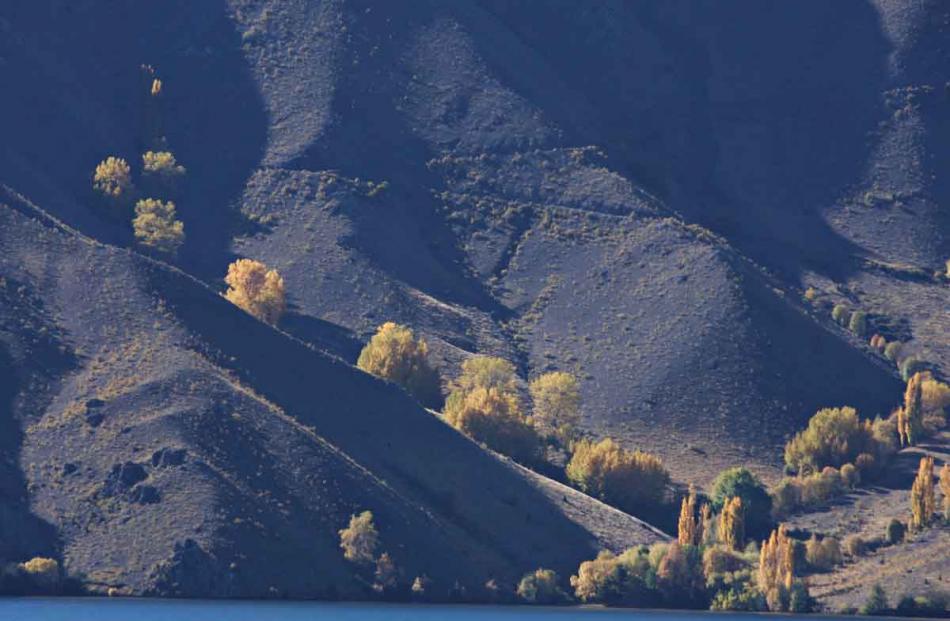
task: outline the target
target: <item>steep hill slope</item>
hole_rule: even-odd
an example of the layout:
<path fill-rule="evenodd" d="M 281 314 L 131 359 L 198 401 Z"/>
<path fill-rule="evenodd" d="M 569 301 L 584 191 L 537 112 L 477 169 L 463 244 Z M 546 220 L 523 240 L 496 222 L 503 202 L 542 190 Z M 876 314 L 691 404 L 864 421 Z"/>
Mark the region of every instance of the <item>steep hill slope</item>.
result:
<path fill-rule="evenodd" d="M 18 208 L 2 207 L 3 343 L 14 384 L 3 420 L 21 436 L 4 449 L 6 462 L 20 465 L 23 481 L 15 482 L 16 468 L 4 482 L 29 489 L 28 508 L 50 525 L 38 540 L 32 520 L 11 518 L 4 544 L 29 546 L 19 554 L 46 552 L 60 546 L 68 569 L 99 585 L 141 593 L 263 596 L 273 591 L 300 597 L 359 594 L 360 586 L 338 548 L 337 531 L 353 512 L 370 508 L 380 526 L 382 543 L 410 577 L 428 573 L 446 594 L 456 579 L 475 590 L 490 576 L 508 582 L 540 563 L 567 572 L 602 547 L 618 549 L 663 538 L 649 526 L 573 491 L 567 491 L 483 451 L 411 402 L 404 393 L 260 324 L 187 276 L 121 250 L 100 246 L 47 222 L 27 204 L 18 201 Z"/>

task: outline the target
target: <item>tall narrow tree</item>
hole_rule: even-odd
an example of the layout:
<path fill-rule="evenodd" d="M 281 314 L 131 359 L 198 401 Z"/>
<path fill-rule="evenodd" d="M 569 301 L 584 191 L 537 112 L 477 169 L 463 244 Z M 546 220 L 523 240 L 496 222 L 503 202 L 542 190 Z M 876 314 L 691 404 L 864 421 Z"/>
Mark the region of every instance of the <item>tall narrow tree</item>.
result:
<path fill-rule="evenodd" d="M 912 528 L 919 530 L 931 523 L 935 510 L 935 499 L 933 478 L 934 466 L 933 456 L 926 456 L 921 458 L 917 475 L 911 490 L 911 510 L 912 514 L 910 523 Z"/>

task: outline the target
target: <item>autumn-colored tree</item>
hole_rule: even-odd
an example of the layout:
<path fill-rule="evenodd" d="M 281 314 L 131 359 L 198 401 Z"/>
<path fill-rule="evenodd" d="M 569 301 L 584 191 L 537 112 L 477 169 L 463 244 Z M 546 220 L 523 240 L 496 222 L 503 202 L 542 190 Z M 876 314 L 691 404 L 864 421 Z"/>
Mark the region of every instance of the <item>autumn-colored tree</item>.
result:
<path fill-rule="evenodd" d="M 161 96 L 162 88 L 162 81 L 155 77 L 152 81 L 150 92 L 151 96 L 156 97 Z"/>
<path fill-rule="evenodd" d="M 873 454 L 876 448 L 874 441 L 871 421 L 860 421 L 855 409 L 850 407 L 820 409 L 810 420 L 807 428 L 793 437 L 786 446 L 785 451 L 786 464 L 802 473 L 816 472 L 827 466 L 839 467 L 845 463 L 853 462 L 859 454 L 865 452 Z"/>
<path fill-rule="evenodd" d="M 915 373 L 906 384 L 903 407 L 898 410 L 897 421 L 897 427 L 902 446 L 911 446 L 917 443 L 921 438 L 923 430 L 923 408 L 922 399 L 923 373 Z"/>
<path fill-rule="evenodd" d="M 380 326 L 375 334 L 361 352 L 357 361 L 357 367 L 371 374 L 394 382 L 402 386 L 421 403 L 425 405 L 436 406 L 441 398 L 440 380 L 438 374 L 428 363 L 428 347 L 426 341 L 421 338 L 416 339 L 410 328 L 391 322 L 387 322 Z"/>
<path fill-rule="evenodd" d="M 813 567 L 821 571 L 827 571 L 831 569 L 842 562 L 842 555 L 839 542 L 836 538 L 828 536 L 820 539 L 814 533 L 806 544 L 806 561 Z"/>
<path fill-rule="evenodd" d="M 902 343 L 899 341 L 892 341 L 885 346 L 884 351 L 884 357 L 893 362 L 897 361 L 901 353 L 902 347 Z"/>
<path fill-rule="evenodd" d="M 920 459 L 918 473 L 912 486 L 910 499 L 911 505 L 911 512 L 910 527 L 916 530 L 920 530 L 932 522 L 936 506 L 933 477 L 934 473 L 934 460 L 932 456 L 925 456 Z"/>
<path fill-rule="evenodd" d="M 374 586 L 377 590 L 385 592 L 390 591 L 398 585 L 400 575 L 397 567 L 394 561 L 388 552 L 383 552 L 376 561 L 376 566 L 374 574 L 376 582 Z"/>
<path fill-rule="evenodd" d="M 733 467 L 725 469 L 718 474 L 711 487 L 710 496 L 713 508 L 717 511 L 721 511 L 726 501 L 731 498 L 737 497 L 741 498 L 745 514 L 745 530 L 747 536 L 757 539 L 766 538 L 774 527 L 771 518 L 773 501 L 766 487 L 756 475 L 746 468 L 742 467 Z"/>
<path fill-rule="evenodd" d="M 59 586 L 62 577 L 59 563 L 53 559 L 42 557 L 35 557 L 23 563 L 19 564 L 19 568 L 28 575 L 38 585 L 48 589 L 53 589 Z"/>
<path fill-rule="evenodd" d="M 673 541 L 668 546 L 664 555 L 657 566 L 657 585 L 668 602 L 695 602 L 701 599 L 704 593 L 705 582 L 702 558 L 699 548 L 689 545 L 682 545 L 677 541 Z"/>
<path fill-rule="evenodd" d="M 526 602 L 538 604 L 553 604 L 560 603 L 568 599 L 567 595 L 558 584 L 559 580 L 557 575 L 553 570 L 540 568 L 533 572 L 525 575 L 521 580 L 517 588 L 517 595 Z"/>
<path fill-rule="evenodd" d="M 610 438 L 595 443 L 585 439 L 575 443 L 572 457 L 566 468 L 567 478 L 581 490 L 612 503 L 631 512 L 640 512 L 646 507 L 662 502 L 670 477 L 658 456 L 639 451 L 627 451 Z"/>
<path fill-rule="evenodd" d="M 887 343 L 886 338 L 879 334 L 874 334 L 869 341 L 869 345 L 873 348 L 879 352 L 883 352 L 886 347 Z"/>
<path fill-rule="evenodd" d="M 939 486 L 943 496 L 943 516 L 945 521 L 950 522 L 950 464 L 945 463 L 940 471 Z"/>
<path fill-rule="evenodd" d="M 484 388 L 480 387 L 461 394 L 461 398 L 451 398 L 451 406 L 447 403 L 444 413 L 445 420 L 459 431 L 497 451 L 520 461 L 529 462 L 537 460 L 540 448 L 540 441 L 534 429 L 521 413 L 517 399 L 513 394 L 504 392 L 498 388 Z"/>
<path fill-rule="evenodd" d="M 143 245 L 167 253 L 174 254 L 184 241 L 184 224 L 176 218 L 176 211 L 174 203 L 170 201 L 165 202 L 155 199 L 149 198 L 140 200 L 136 203 L 135 210 L 136 217 L 132 221 L 135 238 Z"/>
<path fill-rule="evenodd" d="M 721 543 L 733 550 L 739 550 L 744 546 L 745 540 L 745 513 L 742 501 L 740 497 L 735 497 L 727 500 L 724 504 L 719 518 L 718 535 Z"/>
<path fill-rule="evenodd" d="M 98 164 L 93 175 L 93 188 L 112 201 L 117 203 L 130 198 L 133 188 L 130 168 L 126 160 L 113 156 L 109 156 Z"/>
<path fill-rule="evenodd" d="M 285 310 L 285 298 L 284 281 L 278 273 L 261 262 L 249 259 L 239 259 L 229 265 L 225 282 L 230 286 L 224 297 L 250 314 L 269 324 L 276 324 Z"/>
<path fill-rule="evenodd" d="M 702 511 L 697 512 L 697 498 L 695 488 L 691 485 L 687 496 L 682 499 L 681 509 L 678 524 L 678 542 L 683 545 L 691 545 L 698 546 L 702 544 L 704 540 L 704 535 L 703 531 L 705 514 L 709 512 L 708 505 L 704 504 Z"/>
<path fill-rule="evenodd" d="M 364 511 L 360 514 L 351 516 L 348 527 L 339 530 L 340 546 L 344 552 L 344 558 L 350 561 L 358 563 L 372 563 L 374 559 L 376 548 L 378 544 L 378 532 L 374 525 L 372 512 Z"/>
<path fill-rule="evenodd" d="M 182 176 L 186 173 L 186 169 L 176 161 L 174 154 L 168 151 L 147 151 L 142 155 L 143 165 L 143 173 L 146 175 L 153 175 L 168 180 Z"/>
<path fill-rule="evenodd" d="M 785 525 L 780 525 L 762 545 L 760 552 L 759 565 L 757 577 L 759 588 L 766 597 L 769 609 L 773 611 L 789 610 L 789 598 L 793 583 L 795 571 L 795 559 L 794 542 L 788 535 Z"/>
<path fill-rule="evenodd" d="M 544 433 L 559 437 L 564 441 L 570 441 L 573 437 L 580 421 L 580 395 L 578 383 L 575 377 L 569 373 L 557 371 L 543 374 L 531 382 L 529 388 L 533 404 L 532 423 Z"/>

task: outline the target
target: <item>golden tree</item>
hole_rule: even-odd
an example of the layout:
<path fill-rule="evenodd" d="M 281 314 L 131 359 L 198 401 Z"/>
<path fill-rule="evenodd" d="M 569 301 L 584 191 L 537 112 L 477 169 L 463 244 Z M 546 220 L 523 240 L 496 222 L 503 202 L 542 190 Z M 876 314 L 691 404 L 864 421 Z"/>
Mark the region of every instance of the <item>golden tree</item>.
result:
<path fill-rule="evenodd" d="M 393 322 L 387 322 L 380 326 L 375 334 L 361 352 L 357 362 L 357 367 L 368 373 L 394 382 L 402 386 L 419 401 L 426 405 L 436 405 L 441 395 L 439 375 L 428 363 L 428 346 L 423 338 L 416 339 L 411 329 Z"/>
<path fill-rule="evenodd" d="M 718 532 L 721 543 L 734 550 L 740 550 L 744 546 L 745 538 L 745 520 L 743 503 L 740 497 L 733 497 L 725 502 L 720 515 Z"/>
<path fill-rule="evenodd" d="M 577 379 L 569 373 L 557 371 L 543 374 L 531 382 L 529 388 L 533 403 L 532 423 L 546 433 L 558 436 L 567 442 L 573 437 L 580 420 L 580 395 Z"/>
<path fill-rule="evenodd" d="M 250 314 L 269 324 L 276 324 L 285 310 L 285 293 L 283 280 L 275 270 L 269 269 L 264 263 L 249 259 L 239 259 L 229 265 L 225 282 L 230 286 L 224 296 L 230 301 Z"/>
<path fill-rule="evenodd" d="M 514 366 L 509 362 L 501 358 L 489 356 L 476 356 L 465 360 L 462 364 L 462 371 L 458 378 L 453 382 L 453 392 L 464 393 L 477 388 L 495 388 L 502 392 L 515 394 L 517 389 L 517 379 Z"/>
<path fill-rule="evenodd" d="M 950 522 L 950 464 L 945 463 L 940 472 L 939 484 L 943 497 L 943 514 L 944 520 Z"/>
<path fill-rule="evenodd" d="M 898 411 L 897 426 L 902 446 L 912 446 L 920 439 L 923 429 L 923 406 L 922 402 L 924 377 L 922 373 L 916 373 L 908 380 L 905 392 L 903 407 Z"/>
<path fill-rule="evenodd" d="M 444 417 L 447 422 L 466 435 L 501 453 L 520 461 L 531 461 L 537 458 L 540 448 L 540 443 L 536 433 L 521 413 L 517 400 L 514 395 L 494 387 L 488 388 L 478 387 L 463 394 L 462 398 L 452 400 L 452 407 L 446 407 Z"/>
<path fill-rule="evenodd" d="M 572 456 L 566 468 L 567 478 L 581 490 L 633 512 L 643 509 L 644 505 L 652 505 L 663 501 L 670 478 L 659 457 L 640 451 L 627 451 L 610 438 L 594 443 L 585 439 L 575 443 Z"/>
<path fill-rule="evenodd" d="M 936 507 L 933 478 L 934 472 L 934 460 L 932 456 L 926 456 L 921 458 L 917 475 L 911 489 L 911 510 L 912 514 L 910 524 L 912 528 L 919 530 L 931 523 Z"/>
<path fill-rule="evenodd" d="M 150 92 L 151 96 L 156 97 L 160 95 L 162 91 L 162 87 L 163 85 L 161 80 L 155 77 L 152 82 Z"/>
<path fill-rule="evenodd" d="M 128 197 L 133 189 L 130 167 L 124 159 L 113 156 L 109 156 L 98 164 L 95 170 L 93 178 L 93 185 L 94 189 L 113 201 L 119 201 Z"/>
<path fill-rule="evenodd" d="M 705 516 L 708 512 L 708 505 L 704 505 L 701 514 L 697 514 L 697 502 L 696 491 L 694 487 L 690 484 L 688 496 L 682 499 L 681 509 L 678 524 L 678 542 L 683 545 L 691 545 L 698 546 L 702 544 L 704 539 L 704 532 L 703 534 Z"/>
<path fill-rule="evenodd" d="M 358 515 L 352 515 L 347 528 L 339 530 L 340 546 L 344 552 L 344 558 L 350 561 L 360 563 L 369 563 L 373 562 L 378 541 L 378 533 L 373 522 L 373 514 L 369 511 L 364 511 Z"/>
<path fill-rule="evenodd" d="M 793 584 L 795 569 L 794 543 L 788 535 L 785 525 L 780 525 L 761 546 L 757 579 L 760 590 L 765 594 L 770 611 L 787 610 L 789 593 Z"/>
<path fill-rule="evenodd" d="M 133 228 L 136 239 L 145 246 L 169 253 L 175 253 L 184 241 L 183 223 L 176 219 L 176 211 L 174 203 L 170 201 L 165 202 L 155 199 L 150 198 L 140 200 L 136 203 L 135 210 L 136 216 L 133 220 Z"/>
<path fill-rule="evenodd" d="M 142 155 L 143 163 L 143 172 L 147 175 L 154 175 L 166 178 L 180 177 L 186 173 L 185 167 L 177 163 L 175 156 L 171 152 L 165 151 L 147 151 Z"/>

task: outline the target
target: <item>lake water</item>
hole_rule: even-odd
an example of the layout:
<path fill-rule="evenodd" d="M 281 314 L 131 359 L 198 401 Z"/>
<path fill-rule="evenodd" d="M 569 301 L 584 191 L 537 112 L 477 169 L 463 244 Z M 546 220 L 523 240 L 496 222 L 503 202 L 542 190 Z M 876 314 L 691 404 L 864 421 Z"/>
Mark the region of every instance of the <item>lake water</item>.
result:
<path fill-rule="evenodd" d="M 693 612 L 666 612 L 567 607 L 558 608 L 520 607 L 361 604 L 351 603 L 156 600 L 143 599 L 63 598 L 0 599 L 0 621 L 300 621 L 512 621 L 526 619 L 561 621 L 708 621 L 712 618 L 716 621 L 769 619 L 773 621 L 779 617 L 760 615 Z M 813 621 L 822 618 L 810 615 L 797 618 Z M 780 619 L 787 621 L 797 617 L 784 615 Z"/>

